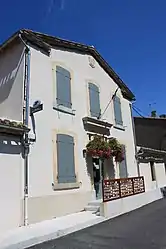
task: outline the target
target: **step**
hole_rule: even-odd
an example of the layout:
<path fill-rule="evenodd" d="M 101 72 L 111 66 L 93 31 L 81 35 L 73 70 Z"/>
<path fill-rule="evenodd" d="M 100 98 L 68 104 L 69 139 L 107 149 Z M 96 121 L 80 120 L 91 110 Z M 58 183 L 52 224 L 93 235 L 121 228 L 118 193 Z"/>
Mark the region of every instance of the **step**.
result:
<path fill-rule="evenodd" d="M 93 206 L 98 206 L 99 207 L 102 202 L 102 200 L 92 200 L 94 201 L 90 201 L 88 204 L 88 205 Z"/>
<path fill-rule="evenodd" d="M 85 211 L 92 211 L 96 212 L 99 211 L 100 207 L 98 206 L 93 206 L 89 205 L 85 207 Z"/>

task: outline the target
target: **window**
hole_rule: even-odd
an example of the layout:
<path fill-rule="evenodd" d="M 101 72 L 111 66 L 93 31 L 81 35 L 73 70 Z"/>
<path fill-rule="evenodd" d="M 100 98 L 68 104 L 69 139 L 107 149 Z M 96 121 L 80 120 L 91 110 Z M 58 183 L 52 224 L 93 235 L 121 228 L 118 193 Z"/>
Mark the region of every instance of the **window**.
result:
<path fill-rule="evenodd" d="M 90 111 L 91 117 L 96 117 L 97 119 L 100 115 L 100 102 L 99 93 L 99 89 L 95 84 L 91 83 L 88 84 L 89 89 L 89 93 L 90 107 Z"/>
<path fill-rule="evenodd" d="M 156 177 L 155 168 L 154 162 L 151 161 L 150 163 L 151 173 L 152 181 L 156 181 Z"/>
<path fill-rule="evenodd" d="M 115 121 L 116 125 L 118 125 L 122 126 L 123 124 L 122 118 L 121 105 L 120 98 L 116 96 L 115 96 L 113 100 L 114 105 L 114 109 Z"/>
<path fill-rule="evenodd" d="M 68 108 L 72 108 L 71 97 L 71 79 L 70 72 L 63 68 L 59 66 L 57 66 L 56 69 L 56 95 L 57 105 L 60 106 L 66 107 Z"/>
<path fill-rule="evenodd" d="M 58 183 L 75 183 L 76 181 L 75 167 L 74 148 L 74 140 L 72 136 L 64 134 L 57 134 L 57 161 L 58 179 Z"/>
<path fill-rule="evenodd" d="M 119 177 L 122 178 L 127 178 L 128 176 L 127 168 L 126 157 L 126 150 L 124 145 L 122 145 L 122 147 L 124 155 L 124 160 L 123 161 L 119 163 Z"/>

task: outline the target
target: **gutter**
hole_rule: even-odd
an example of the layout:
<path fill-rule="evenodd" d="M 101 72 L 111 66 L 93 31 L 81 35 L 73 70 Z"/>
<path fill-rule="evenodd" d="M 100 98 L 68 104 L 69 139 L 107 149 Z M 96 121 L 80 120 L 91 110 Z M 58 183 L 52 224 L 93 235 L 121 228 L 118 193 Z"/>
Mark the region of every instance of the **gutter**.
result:
<path fill-rule="evenodd" d="M 29 93 L 30 75 L 30 50 L 29 48 L 23 39 L 22 38 L 21 33 L 20 31 L 19 37 L 25 47 L 25 62 L 24 81 L 24 102 L 25 104 L 23 112 L 23 124 L 28 127 L 29 121 Z M 28 132 L 30 131 L 25 131 L 24 138 L 24 143 L 23 141 L 24 149 L 24 226 L 27 226 L 28 224 L 28 192 L 29 194 L 28 187 L 28 174 L 29 168 L 28 161 L 29 147 L 29 143 Z"/>
<path fill-rule="evenodd" d="M 139 161 L 137 156 L 138 154 L 137 147 L 136 138 L 136 134 L 135 127 L 134 118 L 132 114 L 132 103 L 130 103 L 131 116 L 132 122 L 133 134 L 134 140 L 135 154 L 136 161 L 137 167 L 137 172 L 139 177 L 140 175 Z"/>

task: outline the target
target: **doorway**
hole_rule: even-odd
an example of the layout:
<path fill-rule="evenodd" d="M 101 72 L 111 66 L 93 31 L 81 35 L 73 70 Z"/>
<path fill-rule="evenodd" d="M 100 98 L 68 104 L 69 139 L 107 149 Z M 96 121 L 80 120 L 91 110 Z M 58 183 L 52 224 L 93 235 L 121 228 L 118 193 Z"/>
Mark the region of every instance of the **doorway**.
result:
<path fill-rule="evenodd" d="M 97 200 L 102 198 L 102 171 L 101 166 L 102 168 L 99 158 L 92 158 L 93 168 L 93 174 L 94 186 L 96 197 Z"/>

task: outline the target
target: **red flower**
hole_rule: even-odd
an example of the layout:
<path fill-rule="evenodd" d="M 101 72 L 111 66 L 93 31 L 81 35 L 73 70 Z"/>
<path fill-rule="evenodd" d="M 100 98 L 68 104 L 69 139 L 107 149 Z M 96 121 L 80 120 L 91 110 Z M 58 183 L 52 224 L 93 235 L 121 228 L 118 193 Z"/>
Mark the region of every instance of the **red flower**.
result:
<path fill-rule="evenodd" d="M 102 157 L 103 153 L 102 149 L 101 151 L 100 149 L 98 152 L 98 155 Z"/>

